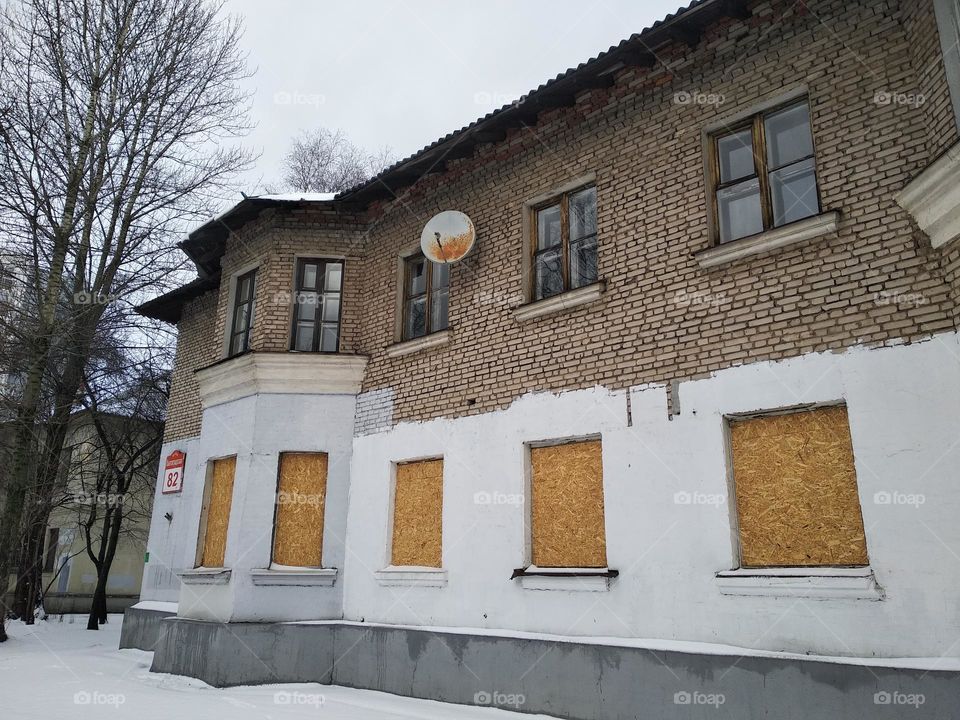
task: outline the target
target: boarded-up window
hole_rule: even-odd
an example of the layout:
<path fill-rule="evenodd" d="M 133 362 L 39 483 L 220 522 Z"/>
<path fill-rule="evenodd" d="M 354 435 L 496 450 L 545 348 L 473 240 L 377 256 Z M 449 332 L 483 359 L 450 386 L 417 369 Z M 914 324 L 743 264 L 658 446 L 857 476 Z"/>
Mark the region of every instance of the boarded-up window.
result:
<path fill-rule="evenodd" d="M 730 432 L 742 567 L 785 566 L 863 566 L 868 562 L 846 407 L 837 407 L 731 421 Z"/>
<path fill-rule="evenodd" d="M 280 460 L 273 549 L 273 563 L 281 565 L 321 567 L 325 498 L 328 464 L 328 456 L 324 453 L 281 453 Z"/>
<path fill-rule="evenodd" d="M 232 501 L 236 456 L 213 461 L 204 516 L 204 539 L 200 565 L 204 567 L 223 567 L 229 520 Z"/>
<path fill-rule="evenodd" d="M 600 440 L 531 448 L 531 561 L 537 567 L 575 567 L 594 568 L 607 566 L 605 535 L 603 483 Z"/>
<path fill-rule="evenodd" d="M 395 498 L 393 524 L 391 565 L 398 566 L 442 567 L 442 508 L 443 486 L 443 460 L 439 459 L 398 464 L 396 470 Z"/>

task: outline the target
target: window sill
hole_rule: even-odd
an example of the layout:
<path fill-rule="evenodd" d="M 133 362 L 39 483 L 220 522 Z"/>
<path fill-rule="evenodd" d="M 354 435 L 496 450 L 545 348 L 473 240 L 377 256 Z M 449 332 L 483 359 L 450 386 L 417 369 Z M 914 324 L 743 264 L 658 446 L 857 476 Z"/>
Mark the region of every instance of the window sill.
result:
<path fill-rule="evenodd" d="M 831 567 L 827 568 L 743 568 L 717 573 L 716 580 L 722 595 L 782 597 L 831 600 L 836 599 L 882 600 L 884 595 L 870 567 L 854 568 Z"/>
<path fill-rule="evenodd" d="M 329 587 L 335 584 L 338 572 L 336 568 L 316 568 L 272 569 L 256 569 L 249 572 L 254 586 L 324 586 Z"/>
<path fill-rule="evenodd" d="M 209 568 L 201 567 L 196 569 L 182 571 L 176 574 L 180 577 L 182 583 L 186 585 L 225 585 L 229 584 L 232 571 L 228 568 Z"/>
<path fill-rule="evenodd" d="M 521 587 L 528 590 L 546 590 L 600 592 L 608 592 L 611 579 L 618 577 L 620 571 L 607 568 L 539 568 L 535 566 L 514 570 L 511 579 L 519 578 Z"/>
<path fill-rule="evenodd" d="M 562 293 L 549 298 L 519 306 L 513 310 L 514 318 L 520 322 L 524 322 L 559 312 L 568 310 L 594 302 L 600 298 L 605 290 L 606 284 L 603 279 L 595 283 Z"/>
<path fill-rule="evenodd" d="M 451 328 L 435 332 L 416 338 L 396 343 L 387 347 L 386 351 L 387 357 L 399 357 L 448 345 L 452 339 Z"/>
<path fill-rule="evenodd" d="M 897 202 L 914 218 L 919 226 L 930 237 L 932 246 L 937 249 L 960 237 L 960 145 L 956 145 L 931 164 L 905 186 L 896 198 Z"/>
<path fill-rule="evenodd" d="M 437 568 L 414 566 L 389 566 L 374 573 L 376 579 L 381 586 L 410 586 L 433 587 L 444 587 L 447 583 L 447 570 L 443 568 Z"/>
<path fill-rule="evenodd" d="M 831 211 L 751 236 L 724 243 L 695 253 L 694 257 L 703 269 L 710 269 L 745 258 L 758 255 L 837 232 L 840 212 Z"/>

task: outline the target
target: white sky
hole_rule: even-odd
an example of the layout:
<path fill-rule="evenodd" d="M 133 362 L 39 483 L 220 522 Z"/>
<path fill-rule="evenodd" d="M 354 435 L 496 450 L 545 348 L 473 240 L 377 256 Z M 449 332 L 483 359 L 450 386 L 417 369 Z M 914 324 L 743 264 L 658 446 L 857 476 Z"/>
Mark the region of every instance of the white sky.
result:
<path fill-rule="evenodd" d="M 353 143 L 370 150 L 389 145 L 398 160 L 504 104 L 561 72 L 586 60 L 677 9 L 684 0 L 382 0 L 227 0 L 226 10 L 245 19 L 244 44 L 256 73 L 248 85 L 254 93 L 252 119 L 258 125 L 245 142 L 261 155 L 255 170 L 243 179 L 246 193 L 262 192 L 264 184 L 278 185 L 282 158 L 292 138 L 303 130 L 318 127 L 344 130 Z"/>

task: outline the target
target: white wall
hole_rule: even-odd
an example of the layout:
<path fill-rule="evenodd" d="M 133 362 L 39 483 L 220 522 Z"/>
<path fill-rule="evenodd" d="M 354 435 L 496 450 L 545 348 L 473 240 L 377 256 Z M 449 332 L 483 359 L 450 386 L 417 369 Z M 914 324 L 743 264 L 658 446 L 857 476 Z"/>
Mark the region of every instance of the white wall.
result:
<path fill-rule="evenodd" d="M 838 655 L 933 656 L 957 651 L 950 646 L 960 634 L 960 607 L 956 601 L 960 580 L 960 441 L 960 344 L 953 333 L 919 344 L 872 349 L 860 348 L 729 369 L 679 386 L 680 414 L 668 421 L 664 387 L 632 389 L 632 428 L 627 425 L 626 392 L 601 389 L 524 396 L 504 411 L 466 418 L 400 424 L 391 430 L 354 439 L 348 524 L 344 611 L 348 619 L 407 624 L 496 628 L 579 635 L 624 636 L 716 642 L 757 648 Z M 725 414 L 841 400 L 847 403 L 870 563 L 886 595 L 883 601 L 721 596 L 714 573 L 736 567 L 723 434 Z M 528 590 L 509 579 L 512 569 L 525 566 L 524 504 L 477 504 L 475 493 L 500 494 L 502 501 L 525 492 L 524 442 L 597 434 L 602 435 L 608 563 L 622 573 L 605 592 Z M 387 564 L 391 462 L 441 454 L 444 460 L 443 563 L 449 574 L 447 587 L 382 587 L 372 574 Z M 923 504 L 880 504 L 874 495 L 885 492 L 923 495 Z M 680 504 L 674 497 L 679 491 L 724 497 L 719 504 Z"/>
<path fill-rule="evenodd" d="M 175 448 L 188 453 L 182 494 L 161 495 L 158 487 L 148 544 L 150 556 L 141 599 L 179 601 L 179 616 L 220 621 L 237 621 L 340 618 L 342 613 L 342 577 L 331 587 L 295 587 L 253 586 L 249 570 L 269 567 L 279 455 L 283 451 L 324 452 L 329 454 L 323 548 L 324 567 L 342 568 L 355 398 L 350 395 L 284 395 L 267 394 L 248 397 L 205 409 L 200 437 L 164 445 L 163 458 Z M 204 485 L 209 460 L 237 454 L 233 497 L 224 564 L 233 571 L 229 585 L 184 585 L 181 590 L 158 587 L 154 577 L 165 569 L 176 571 L 194 568 Z M 172 523 L 164 519 L 165 511 L 174 513 Z"/>

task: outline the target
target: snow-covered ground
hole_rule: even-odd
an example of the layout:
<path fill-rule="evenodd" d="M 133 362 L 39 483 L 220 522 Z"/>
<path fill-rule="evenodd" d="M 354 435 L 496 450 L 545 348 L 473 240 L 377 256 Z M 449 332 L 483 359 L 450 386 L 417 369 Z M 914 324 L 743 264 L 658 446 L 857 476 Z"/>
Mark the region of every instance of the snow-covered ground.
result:
<path fill-rule="evenodd" d="M 234 720 L 265 720 L 295 717 L 321 717 L 325 720 L 507 720 L 539 718 L 488 708 L 461 706 L 395 696 L 383 693 L 314 684 L 294 684 L 218 689 L 191 678 L 148 672 L 152 654 L 140 650 L 117 650 L 122 616 L 116 614 L 99 632 L 85 631 L 86 617 L 74 616 L 55 617 L 29 627 L 17 622 L 8 623 L 10 641 L 0 644 L 0 719 L 73 720 L 80 718 L 135 718 L 139 720 L 187 720 L 222 717 Z"/>

